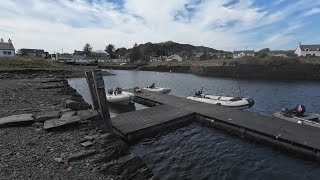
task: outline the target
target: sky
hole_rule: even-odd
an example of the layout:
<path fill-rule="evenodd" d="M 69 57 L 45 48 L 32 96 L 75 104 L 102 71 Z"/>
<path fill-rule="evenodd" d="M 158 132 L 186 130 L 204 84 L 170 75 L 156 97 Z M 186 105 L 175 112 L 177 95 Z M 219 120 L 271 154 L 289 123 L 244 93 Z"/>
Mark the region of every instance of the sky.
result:
<path fill-rule="evenodd" d="M 104 50 L 106 45 L 113 44 L 117 47 L 131 48 L 134 43 L 159 42 L 171 41 L 196 45 L 201 45 L 227 51 L 239 50 L 247 48 L 257 50 L 263 48 L 278 49 L 295 49 L 299 43 L 306 44 L 320 44 L 319 32 L 320 28 L 320 0 L 0 0 L 0 37 L 6 40 L 11 38 L 16 49 L 25 48 L 35 48 L 44 49 L 50 53 L 59 52 L 72 52 L 76 49 L 81 50 L 86 43 L 90 43 L 94 50 Z"/>

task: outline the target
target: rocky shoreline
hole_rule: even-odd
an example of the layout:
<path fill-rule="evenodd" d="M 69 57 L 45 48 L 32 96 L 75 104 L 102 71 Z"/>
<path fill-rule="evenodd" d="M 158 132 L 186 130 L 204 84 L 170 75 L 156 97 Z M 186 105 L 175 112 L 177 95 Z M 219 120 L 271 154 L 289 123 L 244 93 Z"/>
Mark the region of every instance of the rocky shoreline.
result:
<path fill-rule="evenodd" d="M 140 157 L 135 156 L 130 153 L 128 145 L 115 134 L 105 133 L 98 126 L 100 118 L 97 112 L 89 109 L 90 107 L 76 91 L 76 90 L 69 86 L 65 78 L 65 74 L 53 71 L 41 71 L 37 70 L 35 76 L 33 71 L 26 71 L 20 74 L 14 71 L 8 72 L 1 71 L 0 92 L 2 95 L 0 98 L 0 160 L 0 177 L 4 179 L 156 179 Z M 68 99 L 76 105 L 71 106 L 65 103 L 63 108 L 62 103 L 63 99 Z M 13 120 L 21 120 L 24 118 L 25 122 L 23 124 L 15 122 L 7 123 Z"/>
<path fill-rule="evenodd" d="M 238 78 L 247 79 L 280 80 L 313 80 L 317 81 L 320 80 L 320 64 L 306 64 L 292 63 L 290 64 L 273 64 L 275 65 L 247 64 L 224 65 L 218 66 L 162 66 L 143 66 L 139 68 L 139 70 L 146 71 L 171 72 L 184 73 L 188 73 L 197 75 L 202 76 L 221 77 Z M 132 67 L 128 65 L 124 67 L 122 66 L 100 66 L 100 68 L 122 70 L 130 70 L 137 69 L 136 65 Z"/>

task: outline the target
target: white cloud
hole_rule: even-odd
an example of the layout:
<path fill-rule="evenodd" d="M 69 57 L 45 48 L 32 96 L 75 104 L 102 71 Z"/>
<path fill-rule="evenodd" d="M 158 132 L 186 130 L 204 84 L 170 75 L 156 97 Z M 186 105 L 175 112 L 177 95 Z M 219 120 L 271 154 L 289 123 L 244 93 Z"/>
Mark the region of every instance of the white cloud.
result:
<path fill-rule="evenodd" d="M 156 42 L 160 42 L 169 40 L 197 45 L 204 45 L 219 49 L 230 50 L 241 48 L 249 44 L 259 47 L 265 44 L 270 44 L 278 40 L 291 42 L 287 34 L 278 35 L 274 33 L 261 40 L 253 38 L 251 33 L 244 32 L 250 30 L 286 20 L 292 12 L 292 8 L 299 7 L 307 10 L 310 7 L 302 2 L 311 0 L 298 1 L 285 8 L 281 9 L 271 13 L 253 6 L 253 0 L 242 0 L 230 7 L 224 7 L 230 0 L 204 0 L 200 3 L 197 3 L 193 0 L 125 0 L 123 6 L 106 1 L 94 0 L 90 3 L 84 0 L 59 0 L 55 1 L 47 0 L 18 0 L 6 2 L 6 6 L 0 6 L 0 36 L 13 39 L 16 48 L 43 48 L 50 52 L 59 51 L 63 48 L 66 51 L 71 52 L 75 49 L 82 49 L 85 43 L 90 43 L 96 50 L 103 49 L 108 43 L 112 43 L 119 47 L 123 46 L 130 47 L 135 43 Z M 179 18 L 187 18 L 187 20 L 176 21 L 176 16 L 180 14 Z"/>
<path fill-rule="evenodd" d="M 311 16 L 312 15 L 319 14 L 320 12 L 320 7 L 312 9 L 304 14 L 307 16 Z"/>

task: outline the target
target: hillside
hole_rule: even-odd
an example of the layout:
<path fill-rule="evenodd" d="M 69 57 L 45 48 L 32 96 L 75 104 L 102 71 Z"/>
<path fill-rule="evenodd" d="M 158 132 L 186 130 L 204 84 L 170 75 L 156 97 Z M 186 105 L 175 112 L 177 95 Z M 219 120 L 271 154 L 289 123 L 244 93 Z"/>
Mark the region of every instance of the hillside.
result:
<path fill-rule="evenodd" d="M 191 56 L 196 53 L 204 52 L 209 53 L 214 53 L 229 54 L 230 52 L 223 51 L 221 50 L 217 50 L 209 47 L 199 46 L 195 46 L 188 44 L 182 44 L 170 41 L 166 41 L 168 42 L 157 43 L 153 43 L 149 42 L 144 44 L 139 44 L 138 47 L 143 56 L 149 57 L 150 56 L 165 56 L 169 55 L 176 54 L 183 56 Z M 125 55 L 129 54 L 132 50 L 132 48 L 128 49 L 122 48 L 118 48 L 121 49 L 121 55 Z"/>

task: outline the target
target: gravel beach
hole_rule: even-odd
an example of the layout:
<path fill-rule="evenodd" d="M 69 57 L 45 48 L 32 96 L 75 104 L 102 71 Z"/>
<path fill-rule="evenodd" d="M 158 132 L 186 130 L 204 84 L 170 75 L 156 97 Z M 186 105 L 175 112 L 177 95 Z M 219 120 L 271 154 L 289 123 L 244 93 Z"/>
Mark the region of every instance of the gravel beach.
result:
<path fill-rule="evenodd" d="M 90 118 L 86 118 L 74 124 L 48 131 L 43 129 L 43 122 L 35 122 L 29 125 L 4 127 L 0 127 L 0 179 L 66 179 L 155 179 L 150 171 L 145 165 L 141 158 L 133 156 L 129 151 L 127 144 L 114 134 L 102 133 L 97 127 L 97 123 L 100 119 L 98 115 Z M 13 115 L 24 114 L 33 114 L 35 118 L 39 114 L 55 111 L 58 111 L 61 116 L 71 111 L 71 116 L 76 115 L 80 116 L 82 112 L 86 113 L 89 106 L 77 92 L 67 84 L 64 74 L 54 73 L 47 71 L 14 72 L 0 72 L 0 114 L 0 118 Z M 62 99 L 64 98 L 73 100 L 80 103 L 78 110 L 62 109 Z"/>

